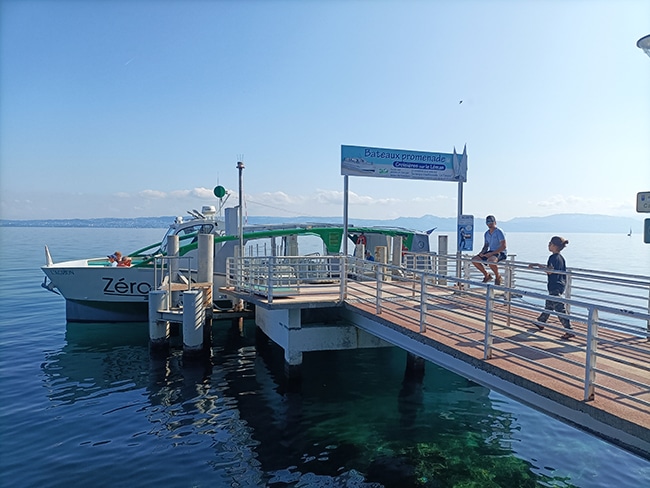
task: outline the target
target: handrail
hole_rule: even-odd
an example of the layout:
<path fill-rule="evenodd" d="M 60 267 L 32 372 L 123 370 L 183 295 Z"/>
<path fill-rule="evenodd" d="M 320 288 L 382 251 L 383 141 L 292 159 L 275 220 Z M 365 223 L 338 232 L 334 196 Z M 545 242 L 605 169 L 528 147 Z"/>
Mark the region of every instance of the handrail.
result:
<path fill-rule="evenodd" d="M 642 408 L 650 408 L 650 403 L 635 394 L 650 389 L 650 382 L 633 378 L 650 378 L 650 352 L 648 348 L 635 347 L 621 341 L 613 341 L 601 335 L 601 331 L 619 332 L 636 339 L 650 336 L 640 325 L 650 320 L 649 313 L 582 300 L 553 297 L 554 301 L 563 301 L 573 310 L 565 316 L 574 322 L 586 323 L 586 345 L 584 362 L 579 362 L 564 356 L 547 352 L 530 343 L 517 343 L 521 349 L 533 349 L 539 353 L 559 359 L 569 366 L 580 366 L 584 374 L 582 378 L 570 373 L 567 369 L 561 373 L 583 383 L 585 401 L 593 400 L 597 387 L 605 391 L 613 392 Z M 392 282 L 395 292 L 379 286 L 387 279 L 387 274 L 379 275 L 374 296 L 370 299 L 361 291 L 348 291 L 348 300 L 372 301 L 377 314 L 390 313 L 390 301 L 403 297 L 408 286 L 406 282 L 410 279 L 412 286 L 418 287 L 420 313 L 419 324 L 421 331 L 440 328 L 436 321 L 444 320 L 428 311 L 430 304 L 435 303 L 438 309 L 452 310 L 463 299 L 452 290 L 468 286 L 485 291 L 483 306 L 463 301 L 463 307 L 454 311 L 455 315 L 467 319 L 483 317 L 482 321 L 476 318 L 474 327 L 464 326 L 474 332 L 481 332 L 483 336 L 484 359 L 489 360 L 497 349 L 493 339 L 498 336 L 500 341 L 511 341 L 493 332 L 494 325 L 508 325 L 511 321 L 524 326 L 533 322 L 534 317 L 544 309 L 541 304 L 517 302 L 518 313 L 512 314 L 506 307 L 503 312 L 496 306 L 509 304 L 508 294 L 536 299 L 540 302 L 547 298 L 548 294 L 474 282 L 449 276 L 444 277 L 451 286 L 442 286 L 436 283 L 443 277 L 428 272 L 414 270 L 411 277 L 402 277 L 398 283 Z M 624 393 L 598 381 L 599 377 L 610 377 L 636 392 Z M 624 365 L 628 373 L 625 377 L 609 369 L 598 368 L 598 363 L 605 361 Z M 624 361 L 610 353 L 613 347 L 624 352 L 635 360 Z M 538 367 L 553 369 L 519 354 L 519 359 L 533 363 Z M 479 297 L 484 295 L 470 290 L 461 292 L 466 297 Z M 626 318 L 627 325 L 604 316 L 608 316 Z M 386 268 L 390 274 L 392 265 L 384 265 L 376 269 Z M 500 346 L 499 351 L 513 355 Z M 548 324 L 550 329 L 562 329 Z M 497 296 L 497 291 L 501 291 L 502 298 Z M 638 323 L 637 328 L 629 322 Z M 579 337 L 583 334 L 574 331 Z M 461 335 L 466 342 L 467 336 Z"/>
<path fill-rule="evenodd" d="M 421 333 L 438 330 L 461 337 L 467 342 L 468 337 L 458 332 L 450 332 L 451 324 L 473 333 L 480 333 L 482 340 L 471 339 L 478 348 L 483 348 L 483 359 L 488 362 L 497 351 L 561 374 L 575 383 L 582 384 L 584 401 L 593 400 L 598 390 L 614 393 L 643 409 L 650 408 L 650 403 L 634 393 L 650 389 L 650 348 L 632 344 L 650 338 L 648 303 L 650 291 L 650 279 L 642 276 L 590 274 L 584 270 L 568 270 L 570 289 L 565 297 L 553 297 L 554 301 L 565 302 L 568 320 L 581 326 L 573 333 L 587 341 L 584 347 L 571 343 L 585 353 L 580 361 L 536 345 L 534 341 L 522 342 L 500 335 L 500 329 L 514 327 L 530 328 L 536 316 L 542 311 L 548 295 L 545 291 L 545 271 L 529 269 L 526 263 L 504 262 L 506 280 L 503 286 L 482 283 L 474 276 L 468 259 L 434 254 L 418 255 L 410 254 L 405 257 L 407 267 L 369 261 L 350 256 L 291 256 L 227 258 L 227 285 L 238 291 L 267 297 L 269 304 L 281 293 L 316 296 L 334 293 L 337 302 L 366 303 L 373 307 L 378 315 L 395 313 L 391 308 L 395 301 L 412 303 L 412 308 L 420 310 L 411 320 Z M 563 365 L 560 370 L 506 349 L 507 343 L 516 343 L 521 351 L 532 350 L 536 354 L 560 360 Z M 551 331 L 562 331 L 561 327 L 549 323 L 545 326 Z M 626 371 L 624 375 L 611 368 L 609 364 L 616 364 Z M 615 340 L 613 334 L 624 334 L 630 341 Z M 619 297 L 619 302 L 612 302 L 607 296 Z M 595 276 L 597 286 L 588 285 Z M 581 375 L 571 371 L 577 368 L 583 371 Z M 571 296 L 571 290 L 579 291 L 578 296 Z M 619 387 L 609 385 L 609 378 Z"/>

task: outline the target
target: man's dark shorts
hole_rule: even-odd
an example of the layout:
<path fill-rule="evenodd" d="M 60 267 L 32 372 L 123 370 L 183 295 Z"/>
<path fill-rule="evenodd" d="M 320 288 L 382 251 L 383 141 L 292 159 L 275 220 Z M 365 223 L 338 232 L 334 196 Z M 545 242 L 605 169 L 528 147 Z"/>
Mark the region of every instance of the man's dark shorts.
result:
<path fill-rule="evenodd" d="M 500 252 L 497 257 L 497 262 L 499 262 L 507 259 L 507 254 L 504 252 Z M 488 259 L 488 257 L 484 256 L 478 258 L 483 261 L 487 261 Z"/>

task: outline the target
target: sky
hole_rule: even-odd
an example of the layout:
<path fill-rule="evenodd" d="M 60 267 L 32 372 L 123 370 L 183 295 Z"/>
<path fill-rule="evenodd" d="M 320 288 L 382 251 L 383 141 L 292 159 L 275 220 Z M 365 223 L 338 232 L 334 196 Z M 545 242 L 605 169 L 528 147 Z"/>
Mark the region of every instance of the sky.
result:
<path fill-rule="evenodd" d="M 219 184 L 231 191 L 227 206 L 238 204 L 238 161 L 244 161 L 243 184 L 247 216 L 343 216 L 344 179 L 340 172 L 341 144 L 444 153 L 467 148 L 469 173 L 462 189 L 462 213 L 479 217 L 493 213 L 499 220 L 566 213 L 586 213 L 642 218 L 636 211 L 636 192 L 650 191 L 650 59 L 635 43 L 650 32 L 650 4 L 647 0 L 567 1 L 360 1 L 247 1 L 114 1 L 0 0 L 0 219 L 52 219 L 183 215 L 189 209 L 220 203 L 212 191 Z M 349 217 L 387 219 L 428 215 L 451 217 L 458 215 L 458 183 L 349 177 Z"/>

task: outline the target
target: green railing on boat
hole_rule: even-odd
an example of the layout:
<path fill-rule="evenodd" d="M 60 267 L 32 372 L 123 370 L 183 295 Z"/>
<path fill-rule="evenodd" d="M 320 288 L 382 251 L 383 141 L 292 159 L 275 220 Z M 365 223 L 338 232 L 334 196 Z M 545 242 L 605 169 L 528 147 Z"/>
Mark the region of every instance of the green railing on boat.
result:
<path fill-rule="evenodd" d="M 298 228 L 284 228 L 247 231 L 242 235 L 245 241 L 293 235 L 318 235 L 326 246 L 328 253 L 335 254 L 340 252 L 343 236 L 343 227 L 329 227 L 306 226 Z M 378 233 L 391 237 L 402 237 L 404 244 L 407 248 L 411 247 L 415 231 L 410 231 L 406 229 L 393 228 L 359 227 L 349 227 L 349 234 L 369 234 Z M 132 267 L 153 266 L 153 261 L 156 256 L 165 256 L 166 252 L 162 251 L 162 241 L 145 247 L 127 255 L 135 260 L 142 258 L 139 262 L 133 262 Z M 191 240 L 189 244 L 179 245 L 179 256 L 183 256 L 188 253 L 197 249 L 198 245 L 196 238 L 198 233 L 194 232 L 179 237 L 180 242 Z M 239 240 L 239 235 L 214 235 L 214 243 L 220 243 Z M 142 254 L 155 248 L 157 252 Z"/>

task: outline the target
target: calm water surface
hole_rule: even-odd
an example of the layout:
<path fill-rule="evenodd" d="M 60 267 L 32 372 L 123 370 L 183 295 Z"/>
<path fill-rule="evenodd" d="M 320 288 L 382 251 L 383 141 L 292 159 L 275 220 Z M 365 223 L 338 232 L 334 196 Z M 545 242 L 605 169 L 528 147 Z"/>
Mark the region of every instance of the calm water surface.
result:
<path fill-rule="evenodd" d="M 4 400 L 0 403 L 0 483 L 4 486 L 39 487 L 77 486 L 267 487 L 612 487 L 643 487 L 650 479 L 650 463 L 427 362 L 424 382 L 412 382 L 404 377 L 405 353 L 395 348 L 369 350 L 305 353 L 302 384 L 289 386 L 283 378 L 283 352 L 275 346 L 255 347 L 254 324 L 248 323 L 241 332 L 225 322 L 214 325 L 211 358 L 207 362 L 185 363 L 178 348 L 162 359 L 150 356 L 146 324 L 66 324 L 63 299 L 42 289 L 43 244 L 49 244 L 55 261 L 132 250 L 162 237 L 163 229 L 103 229 L 1 228 L 0 233 L 0 380 Z M 564 252 L 570 266 L 615 270 L 650 275 L 650 248 L 625 236 L 577 234 Z M 509 233 L 509 248 L 523 260 L 546 260 L 548 235 Z"/>

